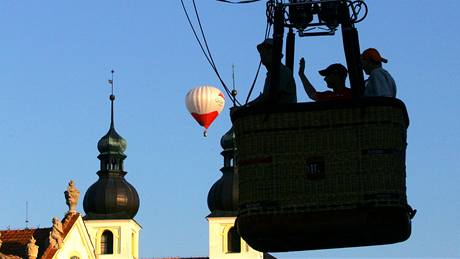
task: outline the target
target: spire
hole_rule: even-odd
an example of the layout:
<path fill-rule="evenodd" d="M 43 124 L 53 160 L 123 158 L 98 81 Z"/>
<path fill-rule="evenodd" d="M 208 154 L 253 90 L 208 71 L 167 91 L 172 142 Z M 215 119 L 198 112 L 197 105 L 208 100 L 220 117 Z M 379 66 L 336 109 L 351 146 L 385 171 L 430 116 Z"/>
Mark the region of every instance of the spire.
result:
<path fill-rule="evenodd" d="M 111 79 L 108 81 L 111 86 L 111 93 L 110 97 L 111 105 L 111 120 L 110 129 L 114 128 L 114 102 L 115 98 L 114 91 L 114 83 L 113 78 L 114 70 L 111 70 Z"/>
<path fill-rule="evenodd" d="M 87 214 L 84 218 L 91 219 L 132 219 L 136 214 L 139 208 L 139 198 L 136 190 L 132 185 L 128 183 L 124 177 L 126 173 L 123 166 L 124 160 L 127 156 L 124 153 L 127 146 L 127 141 L 116 132 L 114 124 L 114 104 L 115 96 L 113 93 L 113 75 L 114 71 L 112 69 L 112 78 L 108 80 L 111 87 L 111 93 L 110 97 L 111 105 L 111 113 L 109 130 L 99 141 L 97 147 L 100 153 L 97 158 L 100 160 L 100 169 L 97 173 L 100 179 L 90 187 L 86 192 L 83 205 L 84 209 Z"/>
<path fill-rule="evenodd" d="M 101 154 L 119 154 L 125 157 L 124 152 L 126 149 L 127 144 L 125 140 L 116 132 L 114 124 L 114 103 L 115 99 L 114 90 L 114 83 L 113 76 L 114 72 L 112 69 L 111 73 L 111 77 L 108 81 L 111 87 L 111 94 L 110 96 L 111 108 L 110 127 L 108 133 L 103 137 L 101 139 L 98 144 L 98 149 Z M 122 162 L 121 160 L 120 168 L 122 169 Z"/>

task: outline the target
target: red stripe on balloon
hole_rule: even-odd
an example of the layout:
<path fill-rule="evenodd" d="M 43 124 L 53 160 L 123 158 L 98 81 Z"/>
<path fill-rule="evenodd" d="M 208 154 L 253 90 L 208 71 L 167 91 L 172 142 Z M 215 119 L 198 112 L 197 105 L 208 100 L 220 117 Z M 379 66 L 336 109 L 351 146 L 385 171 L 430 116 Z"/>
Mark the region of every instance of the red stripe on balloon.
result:
<path fill-rule="evenodd" d="M 200 125 L 207 129 L 210 125 L 215 119 L 218 115 L 218 112 L 216 111 L 205 114 L 203 114 L 191 113 L 191 114 Z"/>

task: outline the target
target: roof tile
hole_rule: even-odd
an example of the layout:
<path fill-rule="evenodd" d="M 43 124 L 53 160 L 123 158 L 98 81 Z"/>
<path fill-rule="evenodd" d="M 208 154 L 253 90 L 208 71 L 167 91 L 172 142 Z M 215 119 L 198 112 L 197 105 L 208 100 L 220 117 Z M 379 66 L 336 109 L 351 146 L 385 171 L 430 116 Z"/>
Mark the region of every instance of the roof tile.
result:
<path fill-rule="evenodd" d="M 18 256 L 21 258 L 27 258 L 27 245 L 32 235 L 36 239 L 36 243 L 39 247 L 39 250 L 37 258 L 46 259 L 50 259 L 53 257 L 57 250 L 49 246 L 49 243 L 48 239 L 51 228 L 37 228 L 35 229 L 9 230 L 0 230 L 2 244 L 0 248 L 0 253 L 7 255 L 13 255 Z M 63 239 L 67 235 L 71 228 L 78 218 L 80 214 L 75 214 L 64 218 L 63 222 L 63 228 L 64 232 Z"/>

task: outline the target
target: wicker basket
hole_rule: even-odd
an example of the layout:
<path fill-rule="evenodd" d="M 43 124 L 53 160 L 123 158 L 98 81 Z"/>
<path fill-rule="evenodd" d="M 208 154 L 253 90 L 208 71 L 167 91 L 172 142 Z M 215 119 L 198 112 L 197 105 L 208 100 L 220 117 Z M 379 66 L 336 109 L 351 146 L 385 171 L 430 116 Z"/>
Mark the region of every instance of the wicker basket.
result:
<path fill-rule="evenodd" d="M 265 216 L 272 217 L 276 214 L 280 217 L 304 215 L 312 215 L 316 213 L 334 213 L 342 211 L 351 211 L 361 208 L 397 208 L 407 214 L 407 205 L 405 181 L 405 166 L 406 132 L 409 123 L 405 106 L 401 101 L 391 98 L 368 98 L 357 101 L 349 101 L 295 104 L 269 108 L 259 107 L 244 108 L 233 112 L 232 117 L 238 150 L 239 196 L 239 222 L 249 218 L 259 221 Z M 268 251 L 282 251 L 287 249 L 266 249 L 257 245 L 260 249 Z M 405 226 L 404 238 L 408 239 L 407 226 Z M 243 239 L 246 231 L 239 226 Z M 252 235 L 257 232 L 251 231 Z"/>

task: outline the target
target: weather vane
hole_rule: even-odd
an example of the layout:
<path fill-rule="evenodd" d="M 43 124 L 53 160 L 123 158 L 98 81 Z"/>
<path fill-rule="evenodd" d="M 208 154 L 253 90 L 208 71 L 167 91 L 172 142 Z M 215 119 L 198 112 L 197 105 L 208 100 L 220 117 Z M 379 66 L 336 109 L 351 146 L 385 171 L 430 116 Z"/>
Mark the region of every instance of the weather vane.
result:
<path fill-rule="evenodd" d="M 111 89 L 111 93 L 110 97 L 111 105 L 111 127 L 113 127 L 114 123 L 114 102 L 115 98 L 114 91 L 114 83 L 113 78 L 114 70 L 111 70 L 111 79 L 108 80 L 109 85 L 110 83 Z"/>
<path fill-rule="evenodd" d="M 114 98 L 114 82 L 113 80 L 114 70 L 111 70 L 111 79 L 108 80 L 109 85 L 110 83 L 111 89 L 111 95 L 110 97 L 111 99 Z"/>

